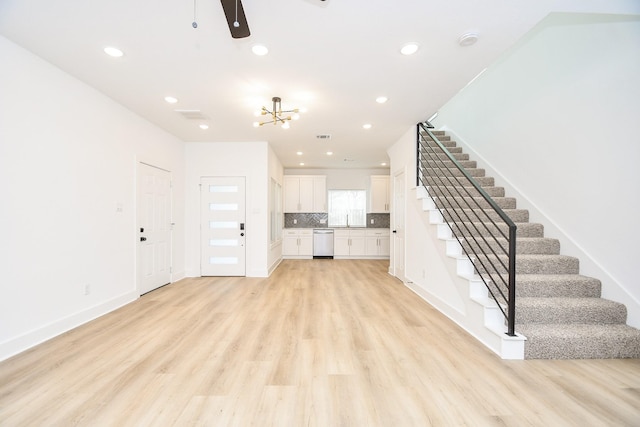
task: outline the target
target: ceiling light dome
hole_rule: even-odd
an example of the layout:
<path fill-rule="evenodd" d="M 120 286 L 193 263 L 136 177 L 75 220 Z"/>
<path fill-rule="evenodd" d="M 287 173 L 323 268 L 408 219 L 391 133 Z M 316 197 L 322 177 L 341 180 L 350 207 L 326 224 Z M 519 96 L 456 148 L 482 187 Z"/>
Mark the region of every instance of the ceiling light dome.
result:
<path fill-rule="evenodd" d="M 266 46 L 262 45 L 255 45 L 252 47 L 252 51 L 255 55 L 262 56 L 268 54 L 268 49 Z"/>
<path fill-rule="evenodd" d="M 411 55 L 417 52 L 417 51 L 419 47 L 417 43 L 408 43 L 403 46 L 400 51 L 403 55 Z"/>
<path fill-rule="evenodd" d="M 105 47 L 104 50 L 105 53 L 110 56 L 115 57 L 121 57 L 125 54 L 121 50 L 114 47 Z"/>
<path fill-rule="evenodd" d="M 478 39 L 478 35 L 476 33 L 470 32 L 464 34 L 460 36 L 458 41 L 459 45 L 464 47 L 472 45 L 476 43 Z"/>

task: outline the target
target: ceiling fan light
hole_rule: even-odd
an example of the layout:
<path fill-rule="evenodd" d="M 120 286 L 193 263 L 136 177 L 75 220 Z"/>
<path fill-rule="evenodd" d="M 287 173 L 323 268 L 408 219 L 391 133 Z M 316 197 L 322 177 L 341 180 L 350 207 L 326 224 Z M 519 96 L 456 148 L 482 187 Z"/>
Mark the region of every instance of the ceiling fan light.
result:
<path fill-rule="evenodd" d="M 476 33 L 470 32 L 464 34 L 460 36 L 458 41 L 459 45 L 464 47 L 472 45 L 476 43 L 478 39 L 478 35 Z"/>
<path fill-rule="evenodd" d="M 125 54 L 121 50 L 114 47 L 105 47 L 104 50 L 105 53 L 110 56 L 116 58 L 121 57 Z"/>
<path fill-rule="evenodd" d="M 263 56 L 268 54 L 268 49 L 266 46 L 262 45 L 255 45 L 252 47 L 252 51 L 255 55 L 259 56 Z"/>
<path fill-rule="evenodd" d="M 416 53 L 419 47 L 418 44 L 414 43 L 407 43 L 401 48 L 400 52 L 404 55 L 411 55 Z"/>

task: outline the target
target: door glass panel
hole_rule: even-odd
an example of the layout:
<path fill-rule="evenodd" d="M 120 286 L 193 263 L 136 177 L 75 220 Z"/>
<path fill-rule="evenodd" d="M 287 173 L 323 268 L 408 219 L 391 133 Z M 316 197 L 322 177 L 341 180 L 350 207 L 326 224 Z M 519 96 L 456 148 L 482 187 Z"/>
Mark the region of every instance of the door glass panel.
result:
<path fill-rule="evenodd" d="M 212 193 L 237 193 L 238 191 L 238 186 L 228 185 L 224 186 L 216 185 L 210 185 L 208 190 Z"/>
<path fill-rule="evenodd" d="M 211 239 L 210 242 L 210 246 L 234 246 L 232 247 L 238 246 L 238 240 L 236 239 Z"/>
<path fill-rule="evenodd" d="M 210 221 L 210 228 L 213 229 L 235 229 L 239 227 L 238 222 L 234 221 Z"/>
<path fill-rule="evenodd" d="M 232 264 L 237 264 L 238 262 L 238 258 L 236 257 L 211 257 L 210 260 L 210 264 L 223 264 L 227 265 Z"/>
<path fill-rule="evenodd" d="M 211 203 L 210 206 L 210 210 L 215 211 L 237 211 L 238 209 L 238 204 L 230 203 L 225 204 L 215 203 Z"/>

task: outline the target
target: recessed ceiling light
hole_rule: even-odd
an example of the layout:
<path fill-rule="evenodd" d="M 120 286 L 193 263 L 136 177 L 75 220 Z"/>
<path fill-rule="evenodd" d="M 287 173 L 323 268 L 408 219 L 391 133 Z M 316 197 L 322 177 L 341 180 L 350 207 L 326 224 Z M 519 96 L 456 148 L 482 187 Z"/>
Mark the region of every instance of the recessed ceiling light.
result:
<path fill-rule="evenodd" d="M 473 45 L 478 40 L 478 36 L 476 33 L 470 32 L 464 34 L 460 36 L 458 41 L 460 46 L 464 46 L 462 47 Z"/>
<path fill-rule="evenodd" d="M 411 55 L 417 52 L 419 46 L 415 43 L 408 43 L 403 46 L 400 51 L 403 55 Z"/>
<path fill-rule="evenodd" d="M 208 129 L 210 127 L 206 124 L 200 124 L 199 127 L 204 130 Z"/>
<path fill-rule="evenodd" d="M 168 96 L 164 98 L 167 103 L 174 104 L 178 102 L 178 99 L 174 97 Z"/>
<path fill-rule="evenodd" d="M 380 96 L 376 98 L 376 102 L 382 104 L 387 102 L 388 98 L 384 96 Z"/>
<path fill-rule="evenodd" d="M 369 129 L 373 126 L 370 124 L 364 124 L 362 127 L 365 129 Z"/>
<path fill-rule="evenodd" d="M 266 46 L 262 45 L 255 45 L 252 47 L 252 51 L 255 55 L 262 56 L 268 54 L 268 49 Z"/>
<path fill-rule="evenodd" d="M 299 164 L 300 166 L 304 166 L 306 164 L 304 162 L 300 162 Z"/>
<path fill-rule="evenodd" d="M 125 54 L 122 51 L 114 47 L 105 47 L 104 50 L 105 53 L 110 56 L 115 57 L 121 57 Z"/>
<path fill-rule="evenodd" d="M 381 165 L 382 166 L 387 166 L 387 163 L 386 162 L 382 162 Z"/>
<path fill-rule="evenodd" d="M 332 151 L 328 151 L 325 153 L 329 156 L 333 155 L 333 152 Z"/>
<path fill-rule="evenodd" d="M 295 153 L 299 156 L 303 155 L 303 152 L 299 151 Z"/>

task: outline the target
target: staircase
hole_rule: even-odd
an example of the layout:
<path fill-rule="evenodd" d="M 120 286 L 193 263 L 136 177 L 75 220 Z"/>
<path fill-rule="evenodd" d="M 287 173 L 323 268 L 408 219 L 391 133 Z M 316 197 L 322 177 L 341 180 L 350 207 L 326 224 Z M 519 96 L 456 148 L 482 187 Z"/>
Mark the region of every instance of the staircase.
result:
<path fill-rule="evenodd" d="M 455 158 L 517 225 L 516 240 L 516 300 L 515 331 L 526 338 L 524 345 L 524 359 L 636 358 L 640 358 L 640 330 L 626 325 L 626 307 L 622 304 L 601 298 L 601 284 L 598 279 L 579 275 L 579 259 L 560 254 L 560 242 L 556 239 L 545 237 L 542 224 L 529 223 L 528 211 L 516 208 L 516 199 L 505 196 L 504 188 L 494 186 L 493 178 L 485 176 L 485 171 L 481 169 L 442 131 L 432 132 Z M 489 251 L 488 260 L 501 258 L 498 251 L 491 251 L 491 246 L 499 243 L 468 238 L 469 229 L 476 229 L 475 233 L 481 234 L 502 226 L 490 224 L 486 226 L 466 227 L 459 223 L 453 223 L 449 228 L 442 220 L 443 215 L 451 217 L 437 208 L 431 199 L 425 199 L 424 207 L 431 212 L 437 226 L 451 231 L 438 234 L 441 239 L 448 240 L 447 247 L 459 248 L 447 250 L 447 255 L 455 257 L 461 256 L 473 245 Z M 483 274 L 482 268 L 477 266 L 466 272 L 464 268 L 458 273 L 470 279 L 471 297 L 488 306 L 497 305 L 492 299 L 478 296 L 478 276 Z M 427 188 L 422 194 L 436 197 L 443 189 Z M 495 320 L 484 320 L 487 326 L 496 324 Z M 458 185 L 471 186 L 464 180 L 458 180 Z M 481 283 L 483 295 L 488 295 L 485 284 Z M 449 208 L 461 209 L 453 203 Z M 498 274 L 506 275 L 508 271 L 502 270 Z M 451 236 L 461 237 L 461 243 Z M 498 333 L 503 333 L 504 329 L 500 327 Z M 477 199 L 484 205 L 484 199 Z M 475 191 L 472 186 L 468 191 Z"/>

